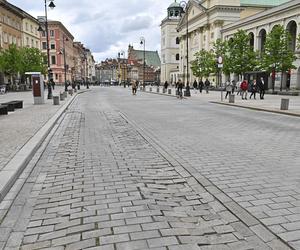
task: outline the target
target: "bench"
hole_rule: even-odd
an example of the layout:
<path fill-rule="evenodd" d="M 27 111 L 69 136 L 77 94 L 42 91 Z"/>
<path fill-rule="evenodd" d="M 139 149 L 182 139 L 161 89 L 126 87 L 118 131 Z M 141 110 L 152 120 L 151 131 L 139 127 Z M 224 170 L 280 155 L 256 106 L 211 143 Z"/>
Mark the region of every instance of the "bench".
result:
<path fill-rule="evenodd" d="M 0 115 L 7 115 L 8 113 L 8 106 L 6 105 L 0 105 Z"/>
<path fill-rule="evenodd" d="M 13 112 L 16 109 L 22 109 L 23 107 L 23 101 L 19 100 L 15 100 L 17 101 L 12 101 L 4 103 L 1 104 L 4 105 L 8 106 L 8 110 L 9 112 Z"/>

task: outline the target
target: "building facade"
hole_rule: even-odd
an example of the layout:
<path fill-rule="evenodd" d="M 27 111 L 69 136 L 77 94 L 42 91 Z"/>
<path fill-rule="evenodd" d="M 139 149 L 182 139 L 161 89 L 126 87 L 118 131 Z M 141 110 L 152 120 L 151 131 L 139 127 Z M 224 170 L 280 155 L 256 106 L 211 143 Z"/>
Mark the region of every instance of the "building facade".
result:
<path fill-rule="evenodd" d="M 256 17 L 258 15 L 263 15 L 263 13 L 269 13 L 270 10 L 275 8 L 282 9 L 283 7 L 283 12 L 286 12 L 285 18 L 291 15 L 291 11 L 284 7 L 287 0 L 218 0 L 205 0 L 201 1 L 197 0 L 189 0 L 184 9 L 182 8 L 177 28 L 179 40 L 179 61 L 177 64 L 179 71 L 178 78 L 182 79 L 185 83 L 185 84 L 193 82 L 197 78 L 192 74 L 191 67 L 191 63 L 195 58 L 195 53 L 203 49 L 208 51 L 212 49 L 213 43 L 218 39 L 224 39 L 231 36 L 239 29 L 246 29 L 247 20 L 253 20 L 253 22 L 257 22 L 257 26 L 261 25 Z M 216 82 L 215 76 L 211 76 L 211 81 Z M 272 16 L 266 22 L 272 23 Z M 162 71 L 162 79 L 167 72 Z M 236 24 L 243 22 L 245 26 Z M 166 77 L 171 78 L 172 74 Z M 166 41 L 166 43 L 170 43 L 172 41 Z M 256 33 L 252 33 L 258 36 Z M 164 47 L 162 43 L 162 48 Z"/>
<path fill-rule="evenodd" d="M 290 32 L 292 40 L 290 45 L 292 50 L 294 51 L 297 57 L 296 61 L 294 63 L 297 69 L 293 69 L 289 72 L 285 72 L 282 79 L 285 84 L 281 87 L 286 88 L 287 86 L 290 88 L 300 89 L 300 51 L 297 47 L 297 38 L 300 33 L 300 15 L 299 17 L 300 9 L 300 0 L 293 0 L 295 1 L 290 1 L 281 5 L 240 20 L 237 22 L 223 27 L 222 32 L 222 38 L 226 40 L 230 39 L 238 29 L 245 30 L 251 38 L 250 44 L 252 44 L 255 51 L 263 52 L 267 34 L 277 25 L 283 25 L 284 28 Z M 281 80 L 281 72 L 277 72 L 275 79 L 275 88 L 280 88 Z M 268 83 L 268 87 L 271 88 L 272 84 L 271 78 L 269 76 Z"/>
<path fill-rule="evenodd" d="M 71 82 L 73 80 L 74 64 L 74 58 L 73 43 L 74 37 L 66 28 L 61 22 L 57 21 L 48 21 L 49 38 L 50 56 L 50 67 L 52 71 L 53 77 L 54 82 L 58 84 L 65 84 L 65 65 L 66 67 L 66 80 Z M 41 39 L 41 48 L 42 52 L 47 53 L 47 49 L 46 32 L 42 32 Z M 64 57 L 67 60 L 64 63 Z"/>
<path fill-rule="evenodd" d="M 182 9 L 179 3 L 175 0 L 175 2 L 171 4 L 168 8 L 168 14 L 166 18 L 161 22 L 161 81 L 164 82 L 166 81 L 173 84 L 178 81 L 179 69 L 179 62 L 180 58 L 179 51 L 179 45 L 180 41 L 179 36 L 177 31 L 177 27 L 180 20 L 181 16 Z"/>
<path fill-rule="evenodd" d="M 41 47 L 40 34 L 38 30 L 39 26 L 39 22 L 38 20 L 27 13 L 23 11 L 22 27 L 22 46 L 25 47 L 35 48 L 40 49 Z"/>

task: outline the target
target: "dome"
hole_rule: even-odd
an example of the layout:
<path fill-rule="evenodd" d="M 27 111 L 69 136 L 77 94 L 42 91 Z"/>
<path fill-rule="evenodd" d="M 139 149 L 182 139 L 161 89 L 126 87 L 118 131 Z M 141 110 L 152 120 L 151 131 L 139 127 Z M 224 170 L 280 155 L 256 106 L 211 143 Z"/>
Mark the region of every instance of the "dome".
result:
<path fill-rule="evenodd" d="M 175 8 L 178 7 L 176 8 L 181 7 L 179 2 L 178 4 L 176 1 L 176 0 L 175 1 L 175 2 L 171 4 L 168 8 Z"/>

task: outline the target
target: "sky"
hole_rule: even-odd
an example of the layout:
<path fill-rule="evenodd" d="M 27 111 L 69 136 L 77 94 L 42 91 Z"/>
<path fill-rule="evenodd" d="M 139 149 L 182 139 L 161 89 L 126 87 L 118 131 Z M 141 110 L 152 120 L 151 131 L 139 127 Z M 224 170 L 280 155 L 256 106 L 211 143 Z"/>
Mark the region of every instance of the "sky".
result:
<path fill-rule="evenodd" d="M 135 49 L 144 49 L 140 44 L 140 38 L 143 36 L 146 42 L 146 50 L 156 50 L 160 52 L 160 26 L 161 20 L 167 16 L 167 8 L 175 0 L 79 0 L 54 0 L 56 7 L 52 10 L 48 8 L 48 19 L 61 21 L 74 37 L 74 40 L 82 42 L 85 46 L 91 50 L 97 62 L 101 62 L 107 58 L 116 58 L 119 51 L 125 51 L 127 57 L 127 49 L 129 44 L 133 45 Z M 44 10 L 44 0 L 7 0 L 11 3 L 24 10 L 35 17 L 45 15 Z"/>

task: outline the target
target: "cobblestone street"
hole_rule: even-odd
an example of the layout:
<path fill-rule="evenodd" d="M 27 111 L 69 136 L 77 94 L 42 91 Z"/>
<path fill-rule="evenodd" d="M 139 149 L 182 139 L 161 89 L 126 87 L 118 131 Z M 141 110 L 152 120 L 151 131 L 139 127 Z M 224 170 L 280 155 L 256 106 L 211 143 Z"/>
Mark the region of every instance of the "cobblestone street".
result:
<path fill-rule="evenodd" d="M 166 249 L 170 250 L 189 249 L 238 249 L 300 249 L 300 159 L 299 118 L 216 105 L 200 99 L 184 100 L 138 92 L 138 96 L 132 96 L 129 89 L 117 88 L 96 88 L 77 97 L 61 119 L 45 143 L 30 163 L 26 172 L 30 174 L 0 225 L 0 249 L 121 249 Z M 0 211 L 7 207 L 3 201 L 0 205 Z"/>

